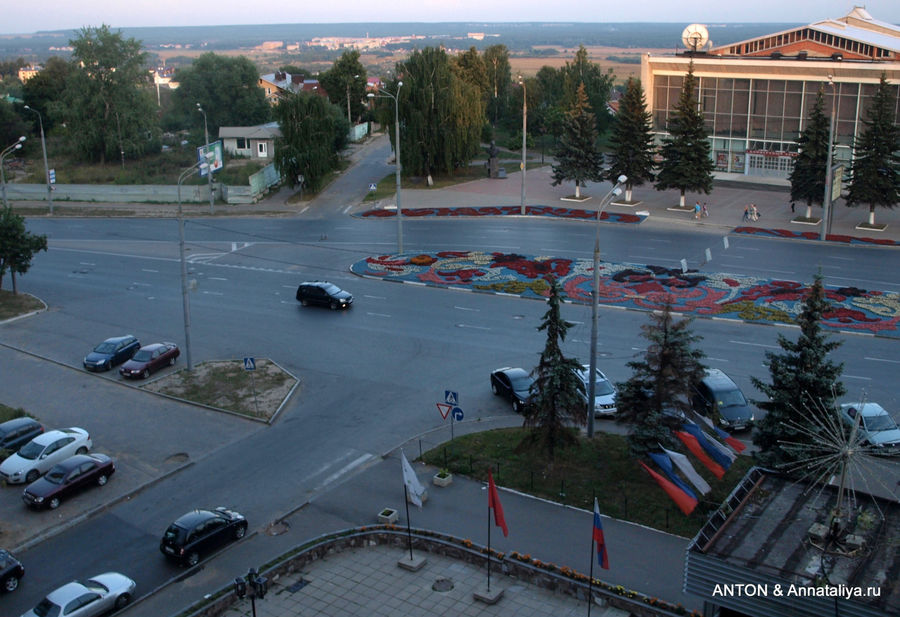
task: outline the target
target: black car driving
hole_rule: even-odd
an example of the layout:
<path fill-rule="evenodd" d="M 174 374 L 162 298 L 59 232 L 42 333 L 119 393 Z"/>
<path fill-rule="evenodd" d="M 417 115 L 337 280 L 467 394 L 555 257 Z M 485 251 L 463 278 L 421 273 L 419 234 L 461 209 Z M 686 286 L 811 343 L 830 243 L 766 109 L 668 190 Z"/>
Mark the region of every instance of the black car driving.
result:
<path fill-rule="evenodd" d="M 350 293 L 327 281 L 313 281 L 301 283 L 298 287 L 296 294 L 296 299 L 304 306 L 311 304 L 330 307 L 333 311 L 339 308 L 349 308 L 352 304 L 353 298 Z"/>
<path fill-rule="evenodd" d="M 521 368 L 504 367 L 495 370 L 491 373 L 490 380 L 492 392 L 496 395 L 504 397 L 510 401 L 514 412 L 521 414 L 530 395 L 531 388 L 534 381 L 528 372 Z"/>
<path fill-rule="evenodd" d="M 201 557 L 230 542 L 241 538 L 246 534 L 248 523 L 243 515 L 223 507 L 219 507 L 212 510 L 194 510 L 180 517 L 167 528 L 160 544 L 160 550 L 166 557 L 183 565 L 191 567 L 197 564 Z"/>
<path fill-rule="evenodd" d="M 95 347 L 83 360 L 83 365 L 86 370 L 93 371 L 106 371 L 130 359 L 140 347 L 140 341 L 132 334 L 107 339 Z"/>

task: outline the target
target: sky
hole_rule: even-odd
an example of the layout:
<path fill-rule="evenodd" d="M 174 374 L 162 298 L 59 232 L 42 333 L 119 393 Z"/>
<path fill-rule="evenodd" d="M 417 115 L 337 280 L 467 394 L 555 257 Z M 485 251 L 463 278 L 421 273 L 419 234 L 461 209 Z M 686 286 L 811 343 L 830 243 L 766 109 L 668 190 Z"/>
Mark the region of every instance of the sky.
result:
<path fill-rule="evenodd" d="M 845 15 L 854 7 L 854 0 L 757 0 L 749 1 L 671 0 L 644 0 L 629 3 L 591 0 L 383 0 L 379 2 L 352 0 L 333 0 L 322 2 L 303 0 L 255 0 L 249 3 L 226 0 L 7 0 L 0 16 L 0 34 L 32 33 L 41 30 L 61 30 L 108 24 L 114 29 L 122 27 L 296 23 L 436 22 L 556 21 L 601 22 L 664 22 L 679 23 L 770 22 L 803 24 Z M 900 24 L 900 3 L 896 0 L 871 0 L 864 5 L 874 19 Z"/>

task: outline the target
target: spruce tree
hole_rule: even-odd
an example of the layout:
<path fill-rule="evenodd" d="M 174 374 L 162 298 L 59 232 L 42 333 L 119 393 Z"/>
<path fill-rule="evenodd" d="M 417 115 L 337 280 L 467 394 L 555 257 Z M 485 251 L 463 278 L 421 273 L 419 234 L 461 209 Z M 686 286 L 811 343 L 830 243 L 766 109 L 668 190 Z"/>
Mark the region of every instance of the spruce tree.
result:
<path fill-rule="evenodd" d="M 602 180 L 603 156 L 597 146 L 597 134 L 595 116 L 591 113 L 583 82 L 578 88 L 574 105 L 566 114 L 563 133 L 560 139 L 556 157 L 558 164 L 552 167 L 553 175 L 552 186 L 556 186 L 565 181 L 575 180 L 575 197 L 580 199 L 580 186 L 589 181 L 597 182 Z"/>
<path fill-rule="evenodd" d="M 651 129 L 651 113 L 647 110 L 644 93 L 639 80 L 629 77 L 624 95 L 620 100 L 611 138 L 612 151 L 610 155 L 611 164 L 604 176 L 611 182 L 616 182 L 619 176 L 624 175 L 628 178 L 625 185 L 626 192 L 625 201 L 632 202 L 632 188 L 654 179 L 654 163 L 653 159 L 654 147 Z"/>
<path fill-rule="evenodd" d="M 667 299 L 662 311 L 651 314 L 651 322 L 642 326 L 642 335 L 649 343 L 643 359 L 627 362 L 633 374 L 626 382 L 617 384 L 617 421 L 632 423 L 632 429 L 628 439 L 631 452 L 636 457 L 644 457 L 648 451 L 659 451 L 659 444 L 673 446 L 672 430 L 683 424 L 680 413 L 687 414 L 691 408 L 692 385 L 701 380 L 706 372 L 701 361 L 706 355 L 694 345 L 703 338 L 690 331 L 691 319 L 675 320 L 672 314 L 671 299 Z"/>
<path fill-rule="evenodd" d="M 896 87 L 888 84 L 883 72 L 880 83 L 871 101 L 864 124 L 865 128 L 854 145 L 854 160 L 851 167 L 849 187 L 847 197 L 847 205 L 852 207 L 861 204 L 869 204 L 868 225 L 875 226 L 875 205 L 894 209 L 900 199 L 900 129 L 894 121 L 896 106 L 894 91 Z"/>
<path fill-rule="evenodd" d="M 822 414 L 835 414 L 836 400 L 847 392 L 839 380 L 844 365 L 828 360 L 828 354 L 840 345 L 839 341 L 829 340 L 823 332 L 820 323 L 829 306 L 821 276 L 817 276 L 807 294 L 797 322 L 800 327 L 800 336 L 797 341 L 791 341 L 779 333 L 778 343 L 785 352 L 766 352 L 766 365 L 769 369 L 771 384 L 752 377 L 753 385 L 766 396 L 768 400 L 754 401 L 756 405 L 766 412 L 766 416 L 759 422 L 753 440 L 760 450 L 756 455 L 763 465 L 779 467 L 789 466 L 804 458 L 804 444 L 812 445 L 823 424 Z"/>
<path fill-rule="evenodd" d="M 829 121 L 824 112 L 824 91 L 820 88 L 805 127 L 798 139 L 799 152 L 789 177 L 791 185 L 790 195 L 791 201 L 807 203 L 806 218 L 811 218 L 811 208 L 813 204 L 822 205 L 824 197 L 828 151 Z"/>
<path fill-rule="evenodd" d="M 702 113 L 699 108 L 696 96 L 696 79 L 693 72 L 694 68 L 691 60 L 688 73 L 685 77 L 678 103 L 668 118 L 667 127 L 670 137 L 664 139 L 662 150 L 663 161 L 657 175 L 656 190 L 676 189 L 680 190 L 680 206 L 685 206 L 685 191 L 711 193 L 712 187 L 714 165 L 711 156 L 711 151 Z"/>
<path fill-rule="evenodd" d="M 532 394 L 524 410 L 525 418 L 524 425 L 531 429 L 523 441 L 522 446 L 534 445 L 544 450 L 552 461 L 556 449 L 574 443 L 576 438 L 571 429 L 571 425 L 584 425 L 586 421 L 586 404 L 580 394 L 579 387 L 580 380 L 575 371 L 581 368 L 578 360 L 564 356 L 561 345 L 571 324 L 563 319 L 560 313 L 561 289 L 555 280 L 551 280 L 547 303 L 548 308 L 538 329 L 546 332 L 547 336 L 545 348 L 541 354 L 539 363 L 532 373 L 535 379 L 532 389 Z"/>

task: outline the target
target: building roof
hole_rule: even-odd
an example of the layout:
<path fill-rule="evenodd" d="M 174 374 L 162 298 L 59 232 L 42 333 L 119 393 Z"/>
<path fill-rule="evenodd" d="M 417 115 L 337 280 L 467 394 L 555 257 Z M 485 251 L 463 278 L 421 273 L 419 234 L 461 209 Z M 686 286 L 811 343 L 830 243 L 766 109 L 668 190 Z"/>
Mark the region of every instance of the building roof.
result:
<path fill-rule="evenodd" d="M 755 617 L 816 617 L 834 613 L 836 601 L 843 617 L 872 617 L 900 613 L 900 589 L 894 573 L 900 571 L 900 546 L 895 540 L 900 537 L 900 505 L 895 497 L 889 499 L 848 491 L 843 509 L 849 513 L 849 521 L 840 533 L 829 534 L 831 514 L 837 503 L 838 489 L 833 486 L 812 485 L 754 467 L 689 545 L 686 558 L 685 590 L 715 603 Z M 817 589 L 861 591 L 865 596 L 839 599 L 817 595 Z M 721 585 L 750 584 L 757 586 L 751 593 Z M 776 585 L 785 593 L 777 596 Z"/>
<path fill-rule="evenodd" d="M 312 92 L 316 92 L 317 94 L 326 95 L 324 90 L 317 79 L 307 79 L 300 75 L 294 75 L 284 72 L 268 73 L 260 76 L 260 80 L 268 82 L 274 85 L 279 91 L 286 92 L 295 93 L 299 91 Z"/>
<path fill-rule="evenodd" d="M 831 47 L 837 53 L 845 53 L 850 57 L 858 55 L 826 38 L 821 41 L 816 38 L 816 33 L 868 46 L 894 54 L 900 54 L 900 26 L 874 19 L 863 7 L 854 7 L 846 16 L 834 19 L 827 19 L 802 26 L 713 48 L 711 54 L 731 53 L 746 54 L 736 50 L 758 49 L 758 53 L 765 52 L 766 54 L 786 48 L 785 55 L 797 51 L 801 47 L 809 47 L 803 43 L 818 43 L 824 47 Z M 874 51 L 870 54 L 861 54 L 877 59 L 885 55 Z"/>
<path fill-rule="evenodd" d="M 272 139 L 282 136 L 277 121 L 255 126 L 243 127 L 219 127 L 219 138 L 236 138 L 259 139 Z"/>

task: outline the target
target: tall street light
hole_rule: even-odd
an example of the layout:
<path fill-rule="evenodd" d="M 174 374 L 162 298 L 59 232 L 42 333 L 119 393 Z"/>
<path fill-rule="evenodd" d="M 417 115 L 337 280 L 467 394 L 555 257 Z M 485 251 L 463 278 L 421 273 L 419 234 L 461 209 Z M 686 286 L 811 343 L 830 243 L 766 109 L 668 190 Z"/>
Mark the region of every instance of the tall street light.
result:
<path fill-rule="evenodd" d="M 398 98 L 403 82 L 398 80 L 397 90 L 394 95 L 385 90 L 378 90 L 384 94 L 376 95 L 372 93 L 367 94 L 367 98 L 392 98 L 395 104 L 395 159 L 396 167 L 395 171 L 396 187 L 396 215 L 398 223 L 398 231 L 397 235 L 398 247 L 398 254 L 403 254 L 402 225 L 401 184 L 400 130 L 399 125 L 399 103 Z"/>
<path fill-rule="evenodd" d="M 621 186 L 628 181 L 626 175 L 620 175 L 612 189 L 605 195 L 599 204 L 597 210 L 595 240 L 593 255 L 593 268 L 592 311 L 592 323 L 590 347 L 589 375 L 587 413 L 588 413 L 587 434 L 588 438 L 592 438 L 594 434 L 594 424 L 596 385 L 596 364 L 598 329 L 600 270 L 600 223 L 602 211 L 612 200 L 616 196 L 621 195 L 622 191 Z"/>
<path fill-rule="evenodd" d="M 50 215 L 53 215 L 52 190 L 52 186 L 49 171 L 46 146 L 45 141 L 45 137 L 42 120 L 42 116 L 38 110 L 34 109 L 27 105 L 24 105 L 24 109 L 31 111 L 37 114 L 39 118 L 41 141 L 47 188 L 47 197 Z"/>
<path fill-rule="evenodd" d="M 210 214 L 214 214 L 212 179 L 212 169 L 210 166 L 207 170 L 209 193 Z M 207 119 L 207 115 L 198 101 L 196 104 L 198 111 L 203 115 L 204 123 L 205 147 L 209 148 L 209 139 Z"/>
<path fill-rule="evenodd" d="M 22 143 L 26 140 L 26 136 L 20 136 L 20 138 L 15 142 L 1 151 L 0 152 L 0 186 L 2 186 L 2 198 L 5 207 L 9 207 L 7 197 L 5 175 L 5 168 L 3 160 L 7 155 L 22 148 Z"/>
<path fill-rule="evenodd" d="M 346 84 L 347 104 L 347 112 L 348 122 L 352 127 L 353 125 L 351 117 L 350 92 L 350 86 L 353 79 L 358 79 L 360 75 L 354 75 L 353 78 L 348 77 Z"/>
<path fill-rule="evenodd" d="M 829 129 L 827 157 L 825 174 L 825 192 L 823 200 L 823 212 L 822 223 L 820 231 L 820 241 L 825 241 L 827 237 L 830 215 L 830 211 L 833 207 L 832 200 L 832 187 L 833 181 L 832 160 L 834 145 L 834 131 L 836 107 L 837 102 L 836 97 L 836 88 L 832 75 L 829 75 L 829 84 L 832 89 L 832 105 Z"/>
<path fill-rule="evenodd" d="M 186 257 L 185 254 L 185 243 L 184 222 L 181 197 L 181 186 L 184 179 L 202 169 L 206 168 L 208 174 L 211 159 L 214 155 L 208 151 L 204 158 L 182 172 L 178 178 L 177 189 L 179 244 L 184 327 L 187 368 L 189 371 L 193 370 L 191 350 L 190 325 L 190 304 L 188 292 Z"/>
<path fill-rule="evenodd" d="M 522 86 L 523 91 L 522 132 L 522 150 L 521 173 L 521 201 L 520 214 L 525 215 L 526 176 L 526 154 L 527 100 L 527 90 L 524 79 L 520 74 L 518 83 Z"/>

